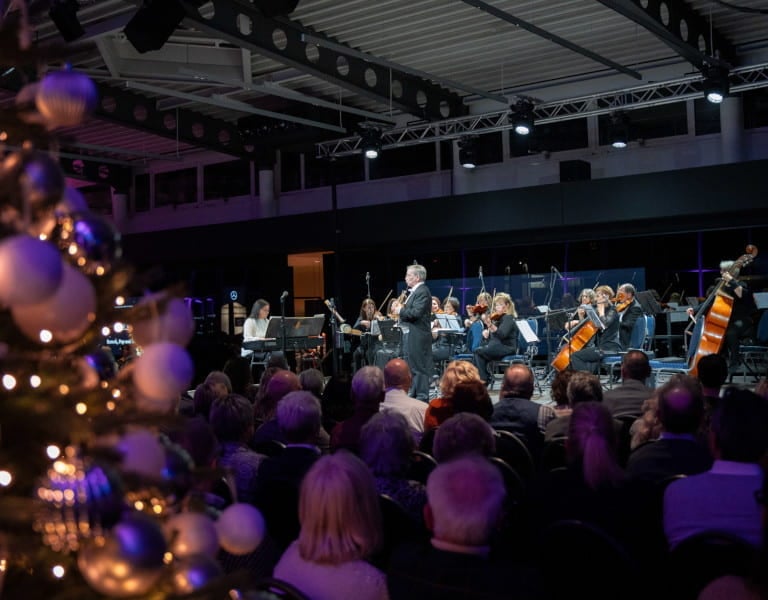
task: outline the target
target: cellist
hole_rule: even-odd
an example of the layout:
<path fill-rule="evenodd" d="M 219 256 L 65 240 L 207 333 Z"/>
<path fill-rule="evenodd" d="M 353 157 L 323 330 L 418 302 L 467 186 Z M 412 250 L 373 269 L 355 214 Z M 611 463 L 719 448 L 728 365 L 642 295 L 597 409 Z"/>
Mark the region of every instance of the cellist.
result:
<path fill-rule="evenodd" d="M 738 372 L 739 356 L 739 347 L 741 339 L 748 336 L 753 328 L 752 315 L 756 308 L 752 294 L 743 280 L 738 280 L 730 273 L 736 261 L 728 260 L 720 262 L 720 268 L 724 291 L 733 297 L 733 303 L 730 317 L 724 337 L 721 353 L 725 355 L 728 361 L 729 373 Z"/>
<path fill-rule="evenodd" d="M 610 286 L 602 285 L 595 289 L 596 304 L 595 310 L 604 328 L 597 332 L 586 346 L 570 355 L 571 368 L 580 371 L 585 371 L 597 374 L 603 354 L 616 354 L 620 352 L 621 348 L 619 341 L 619 328 L 620 324 L 617 312 L 612 302 L 614 294 L 613 290 Z"/>

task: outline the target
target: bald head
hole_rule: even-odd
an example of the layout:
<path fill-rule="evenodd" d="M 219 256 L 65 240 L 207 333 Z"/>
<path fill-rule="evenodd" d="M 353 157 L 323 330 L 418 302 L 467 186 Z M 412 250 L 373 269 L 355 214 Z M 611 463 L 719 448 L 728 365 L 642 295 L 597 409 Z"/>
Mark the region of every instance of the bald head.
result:
<path fill-rule="evenodd" d="M 389 361 L 384 368 L 384 384 L 386 388 L 397 388 L 406 391 L 410 389 L 412 378 L 411 372 L 409 366 L 403 359 L 396 358 Z"/>
<path fill-rule="evenodd" d="M 532 371 L 526 365 L 518 364 L 512 364 L 505 372 L 504 379 L 500 393 L 501 397 L 513 397 L 530 399 L 533 393 L 534 385 L 534 379 Z"/>

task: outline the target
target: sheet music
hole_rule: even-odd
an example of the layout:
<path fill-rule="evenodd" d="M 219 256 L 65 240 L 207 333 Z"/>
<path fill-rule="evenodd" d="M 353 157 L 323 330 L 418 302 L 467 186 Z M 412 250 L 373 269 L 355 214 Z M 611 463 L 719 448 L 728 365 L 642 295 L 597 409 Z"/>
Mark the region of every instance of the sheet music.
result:
<path fill-rule="evenodd" d="M 440 329 L 454 331 L 461 331 L 462 327 L 458 315 L 437 314 L 436 317 Z"/>
<path fill-rule="evenodd" d="M 586 316 L 594 326 L 601 330 L 606 329 L 593 307 L 588 305 L 583 305 L 579 308 L 584 308 Z"/>
<path fill-rule="evenodd" d="M 528 320 L 517 320 L 516 323 L 519 331 L 523 336 L 525 340 L 528 344 L 538 343 L 540 340 L 527 321 Z"/>

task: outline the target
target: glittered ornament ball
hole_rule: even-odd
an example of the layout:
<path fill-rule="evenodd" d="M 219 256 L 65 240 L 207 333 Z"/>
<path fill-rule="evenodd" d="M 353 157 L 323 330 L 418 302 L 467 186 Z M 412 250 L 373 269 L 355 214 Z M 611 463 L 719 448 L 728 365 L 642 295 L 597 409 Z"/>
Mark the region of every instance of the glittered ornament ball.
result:
<path fill-rule="evenodd" d="M 63 276 L 63 265 L 60 254 L 53 244 L 22 234 L 5 239 L 0 244 L 0 303 L 6 306 L 13 306 L 35 304 L 48 299 L 53 295 L 61 283 Z"/>
<path fill-rule="evenodd" d="M 133 382 L 139 393 L 151 400 L 161 401 L 178 398 L 180 394 L 188 388 L 194 374 L 194 365 L 188 353 L 181 347 L 175 344 L 166 342 L 160 342 L 145 347 L 142 355 L 134 361 Z"/>
<path fill-rule="evenodd" d="M 260 511 L 252 505 L 244 503 L 235 503 L 223 510 L 216 522 L 216 527 L 221 547 L 228 552 L 234 555 L 243 555 L 254 551 L 261 543 L 265 535 L 266 527 L 264 519 Z"/>

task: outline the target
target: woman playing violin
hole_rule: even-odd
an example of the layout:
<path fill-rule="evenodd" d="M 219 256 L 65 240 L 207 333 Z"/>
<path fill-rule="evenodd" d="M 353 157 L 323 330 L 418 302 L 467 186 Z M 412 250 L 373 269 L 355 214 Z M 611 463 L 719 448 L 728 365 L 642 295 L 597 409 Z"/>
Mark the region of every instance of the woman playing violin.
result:
<path fill-rule="evenodd" d="M 375 303 L 371 298 L 367 298 L 362 301 L 359 315 L 352 328 L 361 332 L 359 346 L 353 351 L 353 367 L 355 371 L 365 365 L 372 365 L 377 346 L 376 340 L 371 340 L 370 332 L 371 324 L 374 319 L 382 319 L 383 317 L 378 311 Z"/>
<path fill-rule="evenodd" d="M 621 350 L 619 339 L 619 329 L 620 323 L 617 311 L 611 301 L 614 295 L 613 289 L 609 286 L 604 285 L 596 288 L 595 292 L 596 300 L 595 310 L 603 328 L 597 332 L 585 347 L 573 353 L 570 357 L 571 368 L 580 371 L 585 371 L 598 374 L 600 364 L 603 354 L 618 354 Z"/>
<path fill-rule="evenodd" d="M 437 319 L 433 324 L 433 343 L 432 347 L 433 359 L 436 363 L 449 359 L 451 355 L 456 353 L 457 347 L 462 344 L 456 343 L 455 334 L 448 333 L 435 331 L 440 327 Z M 458 298 L 448 296 L 445 300 L 443 306 L 442 314 L 458 316 L 460 305 Z"/>
<path fill-rule="evenodd" d="M 483 324 L 479 316 L 488 311 L 492 301 L 491 295 L 486 292 L 482 292 L 477 296 L 475 305 L 467 305 L 466 310 L 468 317 L 464 322 L 464 325 L 467 330 L 466 343 L 466 351 L 473 352 L 480 345 L 483 339 L 481 335 L 483 328 Z"/>
<path fill-rule="evenodd" d="M 498 293 L 493 300 L 494 312 L 490 315 L 484 315 L 483 320 L 487 327 L 483 330 L 482 336 L 487 342 L 474 350 L 474 359 L 482 378 L 489 384 L 493 375 L 488 372 L 488 363 L 493 360 L 497 360 L 517 352 L 518 329 L 516 322 L 517 315 L 514 304 L 508 293 Z"/>

